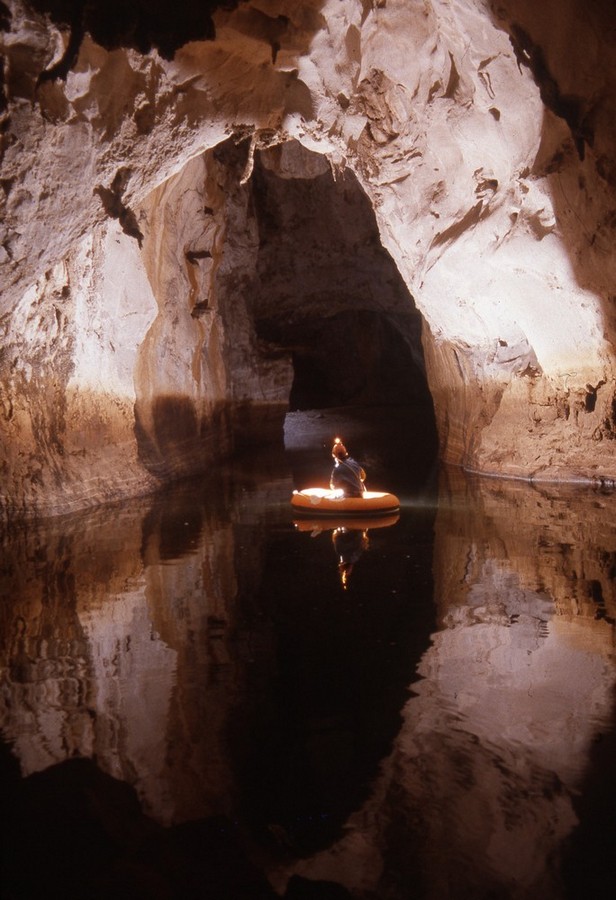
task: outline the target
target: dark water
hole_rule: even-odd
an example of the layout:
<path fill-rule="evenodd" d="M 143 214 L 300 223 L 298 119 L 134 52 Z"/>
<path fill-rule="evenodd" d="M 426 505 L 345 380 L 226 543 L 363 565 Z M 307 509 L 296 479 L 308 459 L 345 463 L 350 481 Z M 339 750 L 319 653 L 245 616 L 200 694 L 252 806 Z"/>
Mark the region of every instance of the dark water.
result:
<path fill-rule="evenodd" d="M 337 523 L 293 522 L 289 494 L 322 466 L 328 471 L 329 420 L 301 417 L 288 421 L 286 453 L 248 460 L 197 483 L 179 485 L 159 496 L 12 531 L 1 548 L 0 703 L 2 802 L 2 898 L 35 897 L 347 897 L 392 900 L 411 898 L 595 898 L 611 896 L 616 870 L 616 741 L 614 727 L 614 634 L 616 551 L 613 496 L 464 478 L 459 472 L 435 471 L 413 456 L 416 439 L 368 438 L 359 424 L 347 431 L 372 477 L 404 500 L 399 519 L 356 531 L 333 531 Z M 345 585 L 338 565 L 341 555 L 347 562 Z"/>

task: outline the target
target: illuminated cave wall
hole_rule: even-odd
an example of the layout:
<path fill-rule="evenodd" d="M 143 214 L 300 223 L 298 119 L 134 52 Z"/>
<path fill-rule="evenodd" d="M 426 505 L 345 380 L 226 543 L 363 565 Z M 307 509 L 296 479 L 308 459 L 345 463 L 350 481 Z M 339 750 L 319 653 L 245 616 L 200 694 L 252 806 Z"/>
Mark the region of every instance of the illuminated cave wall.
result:
<path fill-rule="evenodd" d="M 613 24 L 607 0 L 532 3 L 525 0 L 446 2 L 327 0 L 269 0 L 207 5 L 192 19 L 181 4 L 156 3 L 151 12 L 107 18 L 102 4 L 9 1 L 0 4 L 2 94 L 0 101 L 0 266 L 2 509 L 55 512 L 146 489 L 230 450 L 236 431 L 287 403 L 293 385 L 292 345 L 272 338 L 255 315 L 267 296 L 255 187 L 269 164 L 283 178 L 276 153 L 294 140 L 311 153 L 300 155 L 308 177 L 354 178 L 372 208 L 383 250 L 397 267 L 411 315 L 423 316 L 422 344 L 444 460 L 480 471 L 526 478 L 611 481 L 616 475 L 612 449 L 616 425 L 613 361 L 614 306 L 612 240 L 615 212 Z M 423 364 L 414 346 L 408 380 L 414 384 Z"/>

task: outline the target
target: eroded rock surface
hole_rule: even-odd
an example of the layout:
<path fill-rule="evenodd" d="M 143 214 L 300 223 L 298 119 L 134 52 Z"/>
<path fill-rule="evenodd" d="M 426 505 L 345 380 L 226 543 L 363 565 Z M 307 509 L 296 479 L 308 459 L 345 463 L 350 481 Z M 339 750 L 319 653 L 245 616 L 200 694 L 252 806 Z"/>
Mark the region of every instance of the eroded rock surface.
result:
<path fill-rule="evenodd" d="M 309 180 L 318 194 L 319 179 L 353 177 L 368 198 L 384 254 L 396 265 L 403 286 L 385 348 L 409 343 L 408 383 L 419 384 L 426 370 L 444 459 L 478 471 L 536 479 L 613 481 L 616 422 L 612 342 L 614 333 L 612 237 L 616 212 L 613 24 L 609 2 L 486 0 L 358 3 L 353 0 L 252 0 L 243 3 L 207 4 L 195 19 L 183 8 L 168 30 L 165 3 L 111 26 L 106 6 L 12 1 L 0 4 L 2 91 L 0 102 L 1 271 L 2 505 L 6 510 L 56 512 L 138 491 L 207 464 L 258 421 L 264 434 L 275 435 L 296 374 L 290 337 L 272 341 L 257 322 L 274 271 L 253 193 L 274 177 Z M 331 289 L 338 279 L 323 266 L 310 297 L 290 272 L 288 320 L 315 315 L 324 302 L 327 319 L 354 310 Z M 294 209 L 280 217 L 292 238 Z M 423 317 L 422 346 L 415 331 L 416 309 Z"/>

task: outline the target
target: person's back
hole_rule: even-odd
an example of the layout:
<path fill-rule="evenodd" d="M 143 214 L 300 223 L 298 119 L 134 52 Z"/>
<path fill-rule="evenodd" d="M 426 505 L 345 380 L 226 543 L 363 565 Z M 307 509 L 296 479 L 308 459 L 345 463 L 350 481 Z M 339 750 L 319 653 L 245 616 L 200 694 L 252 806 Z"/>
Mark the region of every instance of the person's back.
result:
<path fill-rule="evenodd" d="M 361 497 L 364 492 L 365 471 L 359 463 L 350 457 L 340 438 L 335 438 L 332 453 L 334 460 L 334 466 L 330 478 L 330 489 L 335 490 L 342 490 L 345 497 Z"/>

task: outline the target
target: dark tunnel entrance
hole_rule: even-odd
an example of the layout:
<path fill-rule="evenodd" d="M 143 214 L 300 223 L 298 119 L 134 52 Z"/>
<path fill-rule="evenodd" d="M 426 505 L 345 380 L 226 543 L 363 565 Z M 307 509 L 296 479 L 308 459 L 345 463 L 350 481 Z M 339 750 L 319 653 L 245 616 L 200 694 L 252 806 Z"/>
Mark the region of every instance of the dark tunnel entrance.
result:
<path fill-rule="evenodd" d="M 334 175 L 327 160 L 293 141 L 256 154 L 252 181 L 252 200 L 259 238 L 257 290 L 252 307 L 258 339 L 292 353 L 293 373 L 284 443 L 297 457 L 305 450 L 307 471 L 311 468 L 310 449 L 321 456 L 330 431 L 341 427 L 362 437 L 358 451 L 369 457 L 376 472 L 398 468 L 420 480 L 432 468 L 438 447 L 433 404 L 427 383 L 421 338 L 422 319 L 392 259 L 382 245 L 373 210 L 355 175 L 349 169 Z M 388 452 L 376 451 L 369 437 L 378 433 L 380 445 L 390 447 Z"/>

